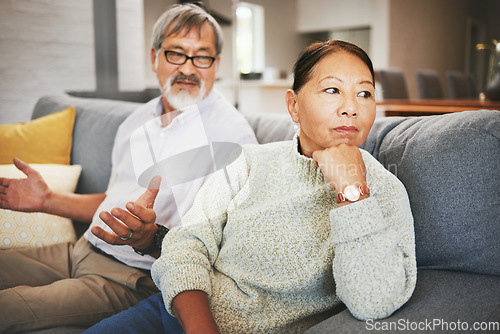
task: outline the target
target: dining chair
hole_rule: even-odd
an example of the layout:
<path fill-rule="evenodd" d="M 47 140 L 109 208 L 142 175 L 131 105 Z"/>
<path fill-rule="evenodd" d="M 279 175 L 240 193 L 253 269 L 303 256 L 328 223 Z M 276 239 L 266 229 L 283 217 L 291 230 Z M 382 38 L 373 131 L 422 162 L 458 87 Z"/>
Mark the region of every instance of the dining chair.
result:
<path fill-rule="evenodd" d="M 404 74 L 402 70 L 398 68 L 390 68 L 386 69 L 383 69 L 376 71 L 376 75 L 377 79 L 381 86 L 382 94 L 383 99 L 408 99 L 409 97 L 405 78 Z"/>
<path fill-rule="evenodd" d="M 469 98 L 478 98 L 479 96 L 479 91 L 477 85 L 477 83 L 473 74 L 469 72 L 465 74 L 466 80 L 466 82 L 467 94 Z"/>
<path fill-rule="evenodd" d="M 444 74 L 446 75 L 448 90 L 448 94 L 450 99 L 461 99 L 468 98 L 467 85 L 466 81 L 466 77 L 464 73 L 459 71 L 448 71 Z"/>
<path fill-rule="evenodd" d="M 437 71 L 433 70 L 426 70 L 422 69 L 416 71 L 416 77 L 418 86 L 419 98 L 422 99 L 443 99 L 443 92 L 441 82 Z"/>

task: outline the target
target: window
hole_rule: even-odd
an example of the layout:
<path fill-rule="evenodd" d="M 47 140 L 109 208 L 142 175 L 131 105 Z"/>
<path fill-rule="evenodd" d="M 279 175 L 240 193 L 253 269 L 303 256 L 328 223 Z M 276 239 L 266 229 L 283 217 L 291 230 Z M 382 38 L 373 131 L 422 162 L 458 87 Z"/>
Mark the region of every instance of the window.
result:
<path fill-rule="evenodd" d="M 265 53 L 264 46 L 265 42 L 264 37 L 264 10 L 262 6 L 243 2 L 237 4 L 236 15 L 237 22 L 236 35 L 236 48 L 239 72 L 244 73 L 263 72 L 265 65 L 264 57 Z"/>

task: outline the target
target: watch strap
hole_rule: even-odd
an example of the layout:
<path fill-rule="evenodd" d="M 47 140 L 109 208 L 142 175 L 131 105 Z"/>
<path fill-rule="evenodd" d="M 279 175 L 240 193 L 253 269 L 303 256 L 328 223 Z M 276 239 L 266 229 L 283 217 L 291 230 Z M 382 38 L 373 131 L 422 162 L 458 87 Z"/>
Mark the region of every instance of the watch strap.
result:
<path fill-rule="evenodd" d="M 156 224 L 157 226 L 157 230 L 154 235 L 153 239 L 153 243 L 148 248 L 144 249 L 138 249 L 134 247 L 133 248 L 136 253 L 143 256 L 143 255 L 150 254 L 156 251 L 161 250 L 162 243 L 165 236 L 168 233 L 169 229 L 162 225 Z"/>

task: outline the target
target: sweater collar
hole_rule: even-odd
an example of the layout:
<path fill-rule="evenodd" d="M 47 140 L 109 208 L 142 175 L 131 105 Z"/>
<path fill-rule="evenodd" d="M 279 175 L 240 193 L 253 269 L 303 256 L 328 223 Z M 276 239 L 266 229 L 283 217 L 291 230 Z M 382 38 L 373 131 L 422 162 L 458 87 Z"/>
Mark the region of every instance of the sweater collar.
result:
<path fill-rule="evenodd" d="M 300 174 L 305 177 L 305 182 L 314 184 L 315 185 L 322 185 L 327 182 L 320 168 L 316 167 L 315 163 L 312 158 L 305 157 L 300 151 L 299 140 L 299 132 L 297 131 L 293 137 L 292 142 L 292 154 L 294 162 L 296 165 Z"/>

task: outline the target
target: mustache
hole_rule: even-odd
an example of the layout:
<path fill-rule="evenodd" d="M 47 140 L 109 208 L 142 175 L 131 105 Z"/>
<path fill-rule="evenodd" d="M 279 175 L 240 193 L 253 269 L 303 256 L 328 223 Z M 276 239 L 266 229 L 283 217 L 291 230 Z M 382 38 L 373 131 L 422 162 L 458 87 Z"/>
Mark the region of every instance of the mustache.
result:
<path fill-rule="evenodd" d="M 199 85 L 200 84 L 200 80 L 197 76 L 193 75 L 191 75 L 187 76 L 183 74 L 179 74 L 172 78 L 171 83 L 172 84 L 173 84 L 178 81 L 186 81 L 194 83 Z"/>

